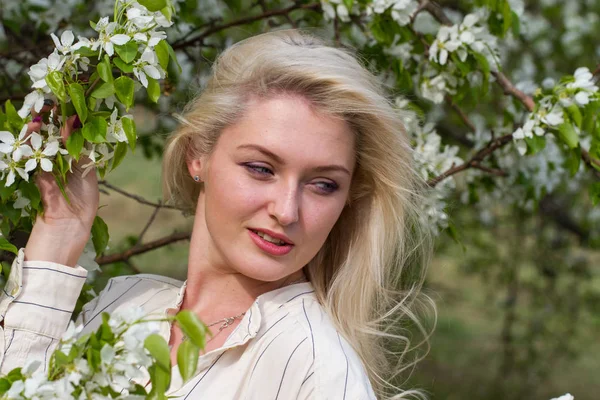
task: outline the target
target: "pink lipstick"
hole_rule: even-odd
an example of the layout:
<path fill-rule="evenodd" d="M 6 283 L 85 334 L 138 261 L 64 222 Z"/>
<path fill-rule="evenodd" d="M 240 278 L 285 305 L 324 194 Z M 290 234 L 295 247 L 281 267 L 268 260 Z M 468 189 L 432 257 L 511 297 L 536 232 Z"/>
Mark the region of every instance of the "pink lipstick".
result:
<path fill-rule="evenodd" d="M 251 238 L 258 247 L 262 250 L 272 255 L 281 256 L 286 254 L 290 252 L 294 245 L 292 244 L 286 243 L 282 245 L 278 245 L 264 239 L 260 236 L 254 231 L 250 229 L 248 229 L 249 234 Z"/>

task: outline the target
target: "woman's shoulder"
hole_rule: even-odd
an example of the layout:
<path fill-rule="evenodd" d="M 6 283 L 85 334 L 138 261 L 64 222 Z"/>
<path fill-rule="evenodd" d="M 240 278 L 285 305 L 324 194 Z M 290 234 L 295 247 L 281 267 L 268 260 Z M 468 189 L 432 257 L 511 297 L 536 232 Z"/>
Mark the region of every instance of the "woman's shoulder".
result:
<path fill-rule="evenodd" d="M 85 326 L 85 330 L 94 330 L 101 321 L 100 315 L 104 312 L 111 313 L 120 310 L 140 307 L 146 315 L 176 306 L 181 294 L 184 283 L 178 280 L 160 275 L 148 274 L 136 274 L 138 275 L 120 276 L 109 279 L 105 287 L 96 298 L 84 305 L 79 319 Z"/>
<path fill-rule="evenodd" d="M 296 328 L 300 327 L 310 346 L 303 346 L 306 360 L 313 365 L 306 378 L 307 382 L 312 381 L 317 398 L 376 399 L 364 366 L 358 354 L 335 326 L 331 318 L 315 296 L 303 296 L 302 298 L 286 304 L 288 311 L 294 316 Z"/>

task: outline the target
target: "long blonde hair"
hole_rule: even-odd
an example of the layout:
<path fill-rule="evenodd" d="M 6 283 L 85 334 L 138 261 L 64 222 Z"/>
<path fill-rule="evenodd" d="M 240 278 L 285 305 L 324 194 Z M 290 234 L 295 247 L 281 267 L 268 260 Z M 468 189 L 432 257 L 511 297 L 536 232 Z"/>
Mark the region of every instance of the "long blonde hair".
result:
<path fill-rule="evenodd" d="M 373 387 L 380 398 L 404 398 L 410 395 L 420 395 L 419 391 L 401 390 L 395 384 L 399 373 L 415 363 L 406 359 L 412 346 L 406 320 L 427 338 L 427 330 L 420 322 L 415 311 L 418 304 L 423 304 L 419 295 L 431 252 L 430 232 L 420 224 L 418 204 L 424 184 L 413 169 L 412 150 L 399 112 L 386 97 L 381 84 L 373 74 L 363 67 L 351 51 L 326 45 L 324 41 L 308 33 L 296 30 L 281 30 L 252 37 L 235 44 L 223 52 L 213 65 L 212 75 L 203 91 L 185 107 L 180 126 L 167 141 L 163 161 L 163 189 L 166 200 L 193 212 L 201 186 L 191 180 L 186 165 L 187 157 L 211 153 L 223 128 L 236 122 L 244 113 L 250 96 L 265 98 L 280 93 L 298 94 L 309 100 L 321 113 L 342 118 L 348 123 L 356 136 L 356 167 L 347 204 L 321 250 L 304 268 L 320 301 L 339 331 L 353 347 L 361 358 Z"/>

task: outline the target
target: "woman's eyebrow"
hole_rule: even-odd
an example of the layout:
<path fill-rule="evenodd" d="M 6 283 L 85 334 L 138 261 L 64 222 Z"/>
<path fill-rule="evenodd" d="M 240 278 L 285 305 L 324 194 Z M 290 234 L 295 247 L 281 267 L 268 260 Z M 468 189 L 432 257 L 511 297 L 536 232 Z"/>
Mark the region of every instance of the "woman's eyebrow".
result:
<path fill-rule="evenodd" d="M 272 158 L 276 162 L 282 165 L 285 165 L 285 161 L 280 157 L 274 153 L 267 149 L 262 146 L 254 144 L 244 144 L 237 147 L 237 149 L 252 149 L 258 151 L 268 157 Z M 314 171 L 318 172 L 339 171 L 343 172 L 350 176 L 352 175 L 349 170 L 345 167 L 340 165 L 333 164 L 331 165 L 327 165 L 321 166 L 314 168 Z"/>
<path fill-rule="evenodd" d="M 285 161 L 280 157 L 274 153 L 267 149 L 259 145 L 253 144 L 245 144 L 238 146 L 237 149 L 252 149 L 256 150 L 260 152 L 266 156 L 271 158 L 281 165 L 285 165 Z"/>

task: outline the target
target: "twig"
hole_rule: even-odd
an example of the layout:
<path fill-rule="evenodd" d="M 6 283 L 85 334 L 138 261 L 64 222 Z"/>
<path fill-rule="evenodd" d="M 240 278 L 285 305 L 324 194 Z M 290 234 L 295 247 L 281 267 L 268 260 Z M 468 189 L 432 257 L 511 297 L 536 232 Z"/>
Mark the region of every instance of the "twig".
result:
<path fill-rule="evenodd" d="M 183 211 L 181 208 L 175 206 L 160 204 L 162 203 L 154 203 L 147 200 L 140 196 L 135 195 L 127 192 L 121 189 L 110 184 L 104 180 L 102 180 L 97 183 L 106 187 L 122 195 L 138 201 L 139 203 L 154 207 L 173 209 Z"/>
<path fill-rule="evenodd" d="M 431 187 L 433 187 L 443 180 L 457 173 L 470 168 L 476 168 L 486 170 L 479 163 L 492 153 L 497 149 L 504 146 L 512 141 L 512 134 L 508 134 L 491 141 L 488 146 L 480 150 L 468 161 L 458 166 L 453 167 L 436 177 L 431 179 L 426 183 Z M 498 170 L 492 170 L 496 175 Z"/>
<path fill-rule="evenodd" d="M 130 258 L 137 255 L 156 249 L 169 244 L 184 240 L 188 240 L 191 236 L 191 232 L 181 232 L 179 233 L 175 233 L 169 236 L 158 239 L 136 247 L 131 248 L 123 252 L 114 254 L 107 255 L 97 258 L 96 261 L 99 265 L 104 265 L 117 262 L 126 261 Z"/>
<path fill-rule="evenodd" d="M 91 92 L 98 83 L 99 83 L 100 79 L 101 78 L 96 78 L 96 79 L 89 87 L 86 91 L 85 93 L 85 97 L 88 97 Z"/>
<path fill-rule="evenodd" d="M 502 72 L 498 72 L 492 71 L 491 73 L 496 77 L 496 81 L 503 90 L 505 95 L 509 95 L 517 99 L 526 107 L 529 112 L 533 112 L 535 107 L 535 103 L 532 98 L 516 88 L 512 83 Z"/>
<path fill-rule="evenodd" d="M 211 27 L 198 36 L 184 41 L 176 42 L 172 45 L 173 49 L 178 49 L 192 45 L 202 41 L 206 37 L 217 32 L 233 27 L 247 24 L 275 16 L 286 15 L 292 11 L 299 9 L 318 11 L 322 8 L 320 3 L 302 4 L 298 3 L 284 9 L 267 11 L 259 15 L 239 19 L 226 24 Z"/>
<path fill-rule="evenodd" d="M 445 98 L 446 101 L 457 114 L 461 119 L 466 126 L 473 132 L 476 132 L 476 128 L 474 124 L 473 123 L 462 110 L 462 109 L 453 102 L 452 98 L 448 95 L 446 95 Z"/>
<path fill-rule="evenodd" d="M 140 234 L 139 233 L 138 239 L 134 247 L 141 245 L 144 236 L 153 222 L 155 221 L 156 216 L 160 210 L 162 205 L 160 201 L 159 201 L 158 205 L 154 210 L 145 226 Z"/>

